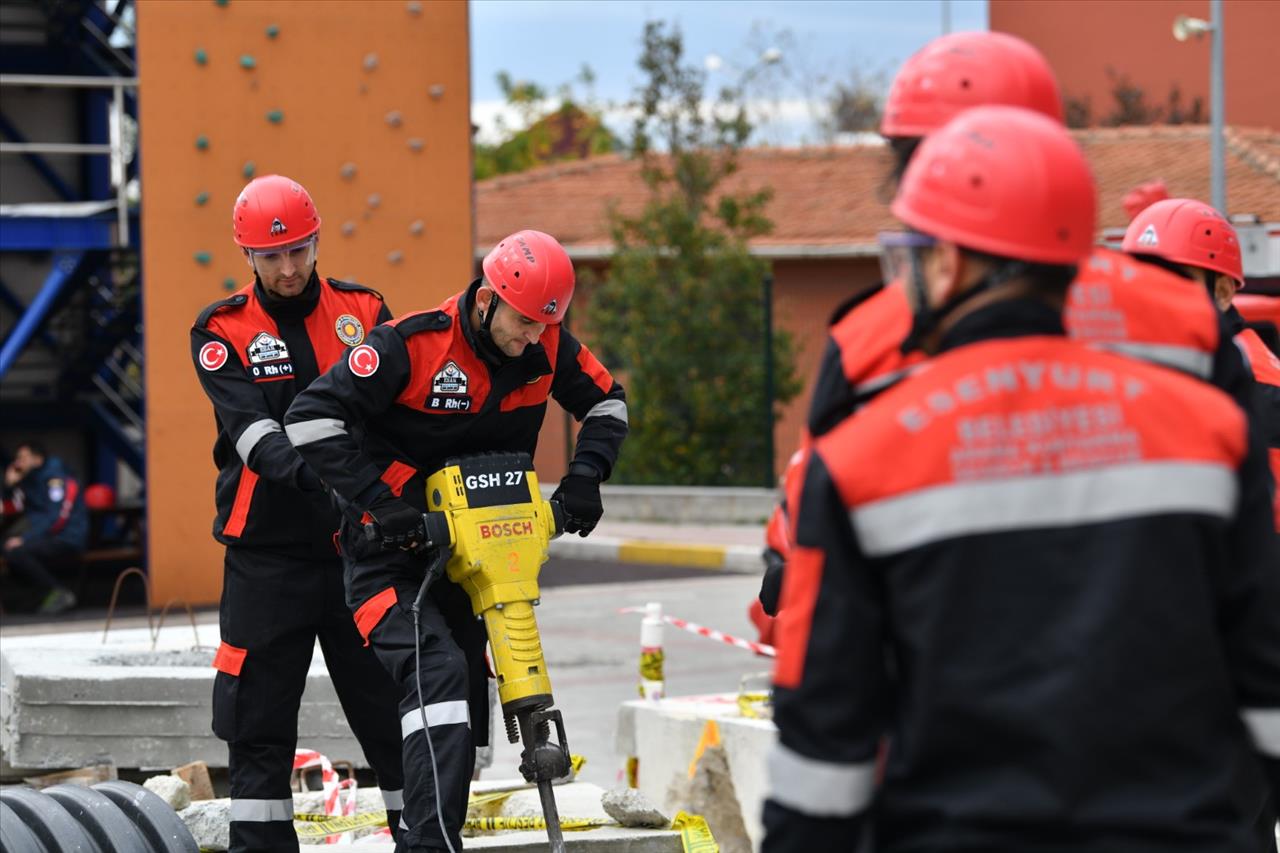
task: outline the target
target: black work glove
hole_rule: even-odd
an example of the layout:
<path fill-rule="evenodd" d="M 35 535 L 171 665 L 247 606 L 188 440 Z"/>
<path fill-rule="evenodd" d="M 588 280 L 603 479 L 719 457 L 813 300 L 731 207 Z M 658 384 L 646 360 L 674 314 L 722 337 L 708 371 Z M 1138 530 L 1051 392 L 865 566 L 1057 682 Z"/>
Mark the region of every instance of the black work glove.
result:
<path fill-rule="evenodd" d="M 374 502 L 369 508 L 368 513 L 377 525 L 376 532 L 366 528 L 366 537 L 378 543 L 383 550 L 413 550 L 425 544 L 427 540 L 423 513 L 402 500 L 388 494 Z"/>
<path fill-rule="evenodd" d="M 785 560 L 779 552 L 772 548 L 766 548 L 763 554 L 763 558 L 765 565 L 765 571 L 758 597 L 765 613 L 770 616 L 776 617 L 778 613 Z"/>
<path fill-rule="evenodd" d="M 593 466 L 582 463 L 574 463 L 570 465 L 569 472 L 562 480 L 550 500 L 562 503 L 565 514 L 564 533 L 575 533 L 585 538 L 594 528 L 603 514 L 603 507 L 600 491 L 600 476 Z"/>

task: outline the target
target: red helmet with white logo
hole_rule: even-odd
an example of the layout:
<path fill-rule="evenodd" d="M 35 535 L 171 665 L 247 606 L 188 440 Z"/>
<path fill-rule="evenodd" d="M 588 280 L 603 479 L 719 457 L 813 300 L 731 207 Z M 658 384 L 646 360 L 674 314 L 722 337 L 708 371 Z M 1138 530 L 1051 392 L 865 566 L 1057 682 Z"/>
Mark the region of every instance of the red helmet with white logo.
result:
<path fill-rule="evenodd" d="M 1156 202 L 1138 214 L 1128 226 L 1122 245 L 1122 250 L 1129 254 L 1156 256 L 1177 263 L 1205 269 L 1226 275 L 1234 280 L 1238 289 L 1244 284 L 1241 250 L 1236 231 L 1229 221 L 1210 205 L 1194 199 L 1174 198 Z"/>
<path fill-rule="evenodd" d="M 1061 123 L 1063 119 L 1061 97 L 1056 79 L 1046 59 L 1036 48 L 1019 38 L 1001 32 L 965 32 L 946 35 L 933 40 L 907 60 L 894 78 L 883 109 L 880 133 L 887 137 L 924 137 L 940 128 L 960 113 L 975 106 L 1000 105 L 1023 107 L 1043 114 Z"/>
<path fill-rule="evenodd" d="M 527 318 L 547 324 L 560 324 L 574 294 L 575 276 L 572 264 L 567 253 L 557 240 L 549 235 L 536 230 L 522 230 L 502 240 L 483 260 L 482 267 L 485 278 L 502 299 Z"/>
<path fill-rule="evenodd" d="M 907 169 L 891 209 L 896 217 L 918 231 L 961 246 L 1007 258 L 1046 264 L 1066 265 L 1079 263 L 1092 252 L 1096 215 L 1096 191 L 1093 176 L 1083 154 L 1063 125 L 1037 112 L 1009 106 L 984 106 L 969 110 L 925 139 Z"/>
<path fill-rule="evenodd" d="M 233 211 L 234 238 L 237 245 L 250 249 L 271 249 L 297 243 L 318 232 L 321 220 L 310 195 L 299 183 L 282 175 L 268 175 L 254 179 L 243 188 L 236 201 Z"/>

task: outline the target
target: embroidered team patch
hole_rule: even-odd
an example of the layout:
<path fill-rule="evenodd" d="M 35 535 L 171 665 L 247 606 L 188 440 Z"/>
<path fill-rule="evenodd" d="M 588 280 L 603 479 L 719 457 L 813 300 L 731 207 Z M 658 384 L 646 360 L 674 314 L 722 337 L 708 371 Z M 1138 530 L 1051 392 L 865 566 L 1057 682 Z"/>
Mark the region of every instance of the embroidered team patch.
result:
<path fill-rule="evenodd" d="M 468 390 L 468 377 L 455 362 L 451 360 L 433 377 L 432 392 L 436 394 L 466 394 Z"/>
<path fill-rule="evenodd" d="M 335 325 L 336 334 L 341 341 L 348 346 L 356 346 L 363 342 L 365 332 L 362 324 L 355 316 L 348 314 L 343 314 L 337 318 Z"/>
<path fill-rule="evenodd" d="M 203 345 L 199 351 L 198 360 L 202 368 L 211 372 L 216 371 L 226 364 L 228 357 L 228 349 L 222 342 L 210 341 Z"/>
<path fill-rule="evenodd" d="M 261 331 L 256 335 L 247 348 L 247 355 L 251 364 L 285 360 L 289 358 L 289 353 L 285 344 L 282 340 L 265 331 Z"/>
<path fill-rule="evenodd" d="M 380 362 L 380 358 L 376 350 L 368 345 L 360 345 L 350 350 L 348 357 L 348 367 L 356 377 L 366 378 L 373 375 L 378 369 Z"/>

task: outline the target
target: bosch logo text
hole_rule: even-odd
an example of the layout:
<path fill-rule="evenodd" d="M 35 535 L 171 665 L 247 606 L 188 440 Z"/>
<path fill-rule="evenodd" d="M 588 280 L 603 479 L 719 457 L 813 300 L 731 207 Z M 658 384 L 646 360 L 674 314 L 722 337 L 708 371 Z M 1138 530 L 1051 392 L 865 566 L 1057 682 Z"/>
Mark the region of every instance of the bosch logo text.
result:
<path fill-rule="evenodd" d="M 480 524 L 478 529 L 482 539 L 522 536 L 532 536 L 534 532 L 533 522 L 529 521 L 523 522 L 509 522 L 486 524 Z"/>

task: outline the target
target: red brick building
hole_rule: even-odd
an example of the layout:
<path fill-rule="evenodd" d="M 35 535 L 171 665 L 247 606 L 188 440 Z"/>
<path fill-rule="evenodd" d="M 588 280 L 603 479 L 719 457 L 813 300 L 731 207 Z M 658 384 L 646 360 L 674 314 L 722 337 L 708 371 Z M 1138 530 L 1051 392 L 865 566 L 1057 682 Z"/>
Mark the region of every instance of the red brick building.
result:
<path fill-rule="evenodd" d="M 833 309 L 850 294 L 879 280 L 876 232 L 898 227 L 886 207 L 891 194 L 884 182 L 890 160 L 885 146 L 862 146 L 744 151 L 740 169 L 729 184 L 736 189 L 773 188 L 774 196 L 767 212 L 776 226 L 772 234 L 752 242 L 752 251 L 772 261 L 774 272 L 775 324 L 792 332 L 799 346 L 799 372 L 810 383 L 825 344 L 826 321 Z M 530 226 L 557 235 L 577 262 L 604 270 L 611 248 L 606 211 L 612 203 L 624 212 L 638 212 L 647 197 L 635 163 L 619 155 L 610 155 L 487 180 L 476 184 L 477 260 L 503 236 Z M 1104 234 L 1128 225 L 1120 198 L 1137 184 L 1162 178 L 1172 196 L 1209 197 L 1208 132 L 1204 126 L 1110 128 L 1077 132 L 1100 184 L 1100 219 Z M 1233 211 L 1252 214 L 1270 225 L 1271 276 L 1280 275 L 1280 133 L 1234 129 L 1228 134 L 1227 189 Z M 540 443 L 538 469 L 549 482 L 562 474 L 568 435 L 564 414 L 553 406 Z M 778 471 L 794 448 L 808 404 L 809 387 L 785 409 L 775 435 Z"/>

